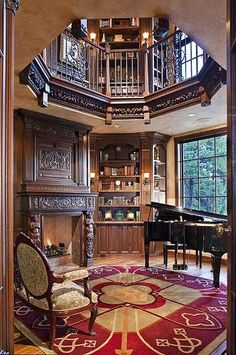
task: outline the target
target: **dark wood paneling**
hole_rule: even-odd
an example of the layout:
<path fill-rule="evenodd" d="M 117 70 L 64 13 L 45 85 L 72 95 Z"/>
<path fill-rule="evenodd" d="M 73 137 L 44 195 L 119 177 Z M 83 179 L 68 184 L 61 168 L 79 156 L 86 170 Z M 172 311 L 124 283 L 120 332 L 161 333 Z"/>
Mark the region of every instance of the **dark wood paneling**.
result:
<path fill-rule="evenodd" d="M 109 254 L 117 254 L 121 252 L 122 246 L 122 239 L 121 241 L 122 235 L 121 230 L 119 226 L 115 225 L 109 225 L 108 228 L 108 248 Z"/>
<path fill-rule="evenodd" d="M 99 255 L 104 256 L 107 254 L 139 254 L 143 253 L 144 248 L 143 246 L 144 242 L 143 235 L 143 225 L 141 221 L 140 224 L 111 224 L 108 222 L 102 222 L 96 225 L 96 240 L 95 255 Z"/>
<path fill-rule="evenodd" d="M 85 192 L 89 191 L 88 181 L 89 149 L 89 141 L 88 137 L 89 131 L 88 126 L 77 125 L 73 122 L 68 122 L 66 125 L 65 122 L 50 116 L 24 110 L 18 110 L 15 114 L 15 139 L 17 150 L 15 150 L 15 172 L 20 172 L 20 175 L 15 175 L 15 187 L 17 192 L 22 190 L 31 191 L 72 192 L 76 192 L 80 191 Z"/>

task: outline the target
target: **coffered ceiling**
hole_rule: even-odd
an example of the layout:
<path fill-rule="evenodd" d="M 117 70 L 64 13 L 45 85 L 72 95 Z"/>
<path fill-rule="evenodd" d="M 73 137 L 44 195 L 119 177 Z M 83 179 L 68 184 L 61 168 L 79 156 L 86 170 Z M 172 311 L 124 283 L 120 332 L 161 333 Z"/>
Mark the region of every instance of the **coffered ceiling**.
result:
<path fill-rule="evenodd" d="M 212 101 L 212 105 L 207 108 L 203 108 L 198 105 L 154 118 L 150 126 L 145 126 L 141 120 L 121 122 L 116 122 L 117 128 L 114 124 L 110 126 L 105 126 L 103 121 L 93 116 L 76 111 L 70 110 L 50 104 L 48 108 L 42 109 L 37 106 L 37 101 L 28 88 L 19 84 L 19 72 L 59 34 L 72 21 L 76 18 L 132 17 L 166 16 L 182 30 L 192 38 L 203 48 L 221 65 L 226 69 L 226 0 L 200 0 L 196 1 L 182 0 L 119 0 L 55 0 L 51 1 L 45 0 L 21 0 L 21 5 L 16 17 L 15 83 L 15 107 L 33 110 L 92 125 L 95 132 L 113 132 L 156 131 L 170 135 L 175 135 L 194 130 L 226 124 L 226 87 L 221 88 Z M 188 113 L 195 113 L 189 118 Z"/>

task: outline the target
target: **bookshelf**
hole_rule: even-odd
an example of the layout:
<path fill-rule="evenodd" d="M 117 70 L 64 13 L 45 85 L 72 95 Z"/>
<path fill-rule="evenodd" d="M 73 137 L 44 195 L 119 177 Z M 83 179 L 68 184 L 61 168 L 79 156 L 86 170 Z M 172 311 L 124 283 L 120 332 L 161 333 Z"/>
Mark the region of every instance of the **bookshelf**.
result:
<path fill-rule="evenodd" d="M 165 203 L 166 203 L 166 147 L 163 145 L 159 143 L 155 143 L 154 145 L 153 143 L 153 185 L 152 200 L 156 202 Z"/>
<path fill-rule="evenodd" d="M 141 143 L 139 135 L 115 135 L 97 135 L 92 137 L 91 168 L 96 174 L 94 189 L 98 194 L 95 218 L 96 231 L 95 254 L 102 256 L 109 254 L 126 254 L 143 253 L 144 246 L 143 241 L 143 223 L 141 214 L 142 198 L 142 164 Z"/>
<path fill-rule="evenodd" d="M 99 194 L 98 201 L 98 217 L 99 221 L 109 222 L 120 221 L 140 221 L 140 172 L 139 149 L 136 148 L 129 144 L 115 145 L 109 145 L 99 150 L 99 179 L 98 190 Z"/>

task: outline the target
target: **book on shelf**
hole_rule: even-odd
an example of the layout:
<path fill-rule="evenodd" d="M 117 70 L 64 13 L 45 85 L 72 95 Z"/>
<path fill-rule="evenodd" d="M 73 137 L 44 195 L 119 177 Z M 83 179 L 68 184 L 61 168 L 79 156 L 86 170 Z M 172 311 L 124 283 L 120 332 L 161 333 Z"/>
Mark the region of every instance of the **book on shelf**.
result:
<path fill-rule="evenodd" d="M 127 167 L 128 169 L 127 173 L 128 171 L 128 175 L 135 175 L 135 167 L 136 166 L 132 165 Z"/>
<path fill-rule="evenodd" d="M 106 176 L 110 176 L 111 174 L 111 167 L 108 167 L 104 166 L 104 175 Z"/>
<path fill-rule="evenodd" d="M 99 196 L 99 205 L 104 205 L 105 203 L 105 198 L 103 196 Z"/>
<path fill-rule="evenodd" d="M 112 19 L 101 19 L 100 22 L 100 28 L 107 27 L 112 27 Z"/>
<path fill-rule="evenodd" d="M 116 168 L 111 168 L 111 175 L 114 176 L 118 175 L 118 169 Z"/>
<path fill-rule="evenodd" d="M 100 183 L 102 184 L 99 184 L 99 189 L 105 191 L 107 191 L 112 190 L 112 185 L 113 187 L 114 190 L 114 183 L 113 181 L 113 186 L 112 183 L 112 182 L 104 180 Z"/>
<path fill-rule="evenodd" d="M 139 26 L 139 18 L 135 17 L 133 18 L 131 18 L 130 25 L 130 26 L 137 27 Z"/>
<path fill-rule="evenodd" d="M 115 189 L 115 185 L 114 181 L 111 181 L 110 184 L 110 190 L 114 190 Z"/>

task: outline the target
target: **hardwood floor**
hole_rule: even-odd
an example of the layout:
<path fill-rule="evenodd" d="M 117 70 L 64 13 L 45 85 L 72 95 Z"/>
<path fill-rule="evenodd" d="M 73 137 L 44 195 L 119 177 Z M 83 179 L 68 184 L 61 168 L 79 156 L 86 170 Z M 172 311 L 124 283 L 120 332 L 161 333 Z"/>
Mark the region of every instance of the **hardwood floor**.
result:
<path fill-rule="evenodd" d="M 144 256 L 138 255 L 127 255 L 111 255 L 103 257 L 96 257 L 94 260 L 94 265 L 91 267 L 98 267 L 104 265 L 144 265 Z M 28 354 L 33 355 L 40 354 L 44 354 L 44 352 L 32 344 L 32 342 L 28 339 L 16 328 L 15 331 L 15 347 L 14 354 L 20 354 L 24 355 Z M 187 255 L 188 270 L 180 272 L 188 273 L 192 275 L 212 279 L 211 264 L 211 258 L 203 258 L 203 266 L 200 270 L 195 264 L 195 255 Z M 150 256 L 150 266 L 154 266 L 163 267 L 163 259 L 162 255 L 154 256 Z M 227 267 L 226 262 L 227 261 L 223 260 L 221 268 L 220 281 L 226 284 L 227 282 Z M 168 267 L 167 269 L 172 270 L 172 266 L 174 262 L 173 254 L 171 251 L 169 254 Z M 67 265 L 56 270 L 61 272 L 70 270 L 72 265 Z M 221 345 L 218 352 L 214 352 L 214 355 L 222 354 L 223 350 L 225 350 L 225 343 Z"/>

